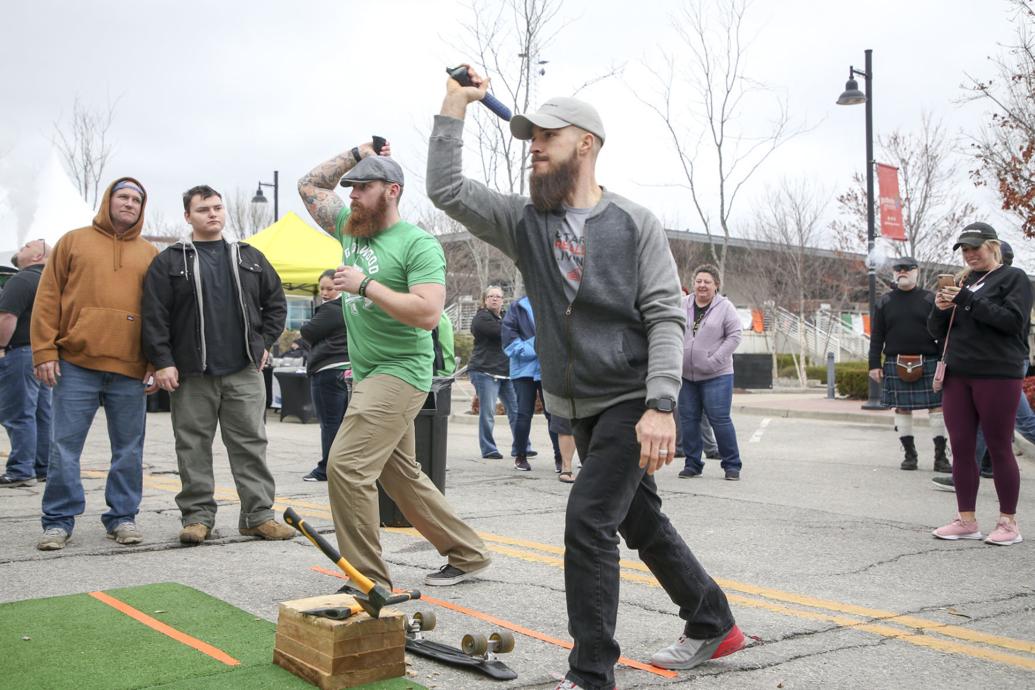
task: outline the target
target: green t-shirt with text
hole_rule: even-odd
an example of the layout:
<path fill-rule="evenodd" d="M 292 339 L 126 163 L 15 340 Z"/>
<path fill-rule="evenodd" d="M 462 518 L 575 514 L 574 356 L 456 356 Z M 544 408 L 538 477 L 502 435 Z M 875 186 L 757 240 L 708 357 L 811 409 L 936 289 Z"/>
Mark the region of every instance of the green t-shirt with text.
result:
<path fill-rule="evenodd" d="M 343 292 L 342 303 L 354 381 L 358 382 L 371 375 L 384 374 L 396 377 L 422 391 L 430 391 L 434 358 L 431 331 L 405 325 L 389 315 L 367 298 Z M 343 265 L 356 267 L 379 283 L 397 292 L 406 293 L 412 286 L 422 284 L 445 284 L 445 259 L 441 245 L 434 237 L 415 225 L 401 221 L 370 238 L 355 238 L 342 233 L 350 211 L 346 206 L 337 217 L 334 237 L 343 245 Z"/>

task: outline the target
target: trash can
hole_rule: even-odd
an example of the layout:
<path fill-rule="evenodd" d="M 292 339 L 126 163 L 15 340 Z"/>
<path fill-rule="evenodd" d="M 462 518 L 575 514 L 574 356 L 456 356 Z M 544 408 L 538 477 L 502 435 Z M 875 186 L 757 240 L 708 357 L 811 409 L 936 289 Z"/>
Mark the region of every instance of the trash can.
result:
<path fill-rule="evenodd" d="M 171 412 L 171 401 L 169 392 L 161 389 L 156 392 L 147 396 L 146 403 L 146 412 Z"/>
<path fill-rule="evenodd" d="M 434 378 L 426 401 L 414 420 L 416 458 L 424 474 L 428 476 L 440 491 L 445 492 L 448 421 L 451 409 L 451 387 L 454 379 L 450 377 Z M 378 482 L 380 524 L 387 527 L 408 527 L 412 526 Z"/>

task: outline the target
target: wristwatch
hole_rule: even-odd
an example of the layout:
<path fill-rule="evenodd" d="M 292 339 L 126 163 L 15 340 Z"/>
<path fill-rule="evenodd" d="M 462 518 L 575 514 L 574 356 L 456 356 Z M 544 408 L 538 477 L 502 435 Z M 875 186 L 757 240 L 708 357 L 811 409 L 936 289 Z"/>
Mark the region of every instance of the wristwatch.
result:
<path fill-rule="evenodd" d="M 663 397 L 646 400 L 646 407 L 662 413 L 673 413 L 675 408 L 675 400 L 667 397 Z"/>

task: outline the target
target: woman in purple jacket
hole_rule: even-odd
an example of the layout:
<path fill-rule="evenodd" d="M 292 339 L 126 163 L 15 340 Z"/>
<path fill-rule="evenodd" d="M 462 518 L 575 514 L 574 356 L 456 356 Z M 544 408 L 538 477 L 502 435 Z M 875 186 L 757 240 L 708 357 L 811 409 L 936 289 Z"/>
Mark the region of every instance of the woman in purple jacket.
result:
<path fill-rule="evenodd" d="M 699 477 L 703 472 L 701 424 L 702 414 L 706 415 L 714 431 L 726 480 L 739 480 L 742 465 L 735 431 L 730 414 L 733 388 L 733 354 L 740 342 L 742 329 L 739 317 L 731 302 L 719 294 L 720 280 L 718 268 L 705 263 L 694 270 L 693 294 L 685 300 L 687 324 L 684 340 L 682 384 L 677 404 L 685 454 L 685 467 L 678 475 L 683 478 Z"/>

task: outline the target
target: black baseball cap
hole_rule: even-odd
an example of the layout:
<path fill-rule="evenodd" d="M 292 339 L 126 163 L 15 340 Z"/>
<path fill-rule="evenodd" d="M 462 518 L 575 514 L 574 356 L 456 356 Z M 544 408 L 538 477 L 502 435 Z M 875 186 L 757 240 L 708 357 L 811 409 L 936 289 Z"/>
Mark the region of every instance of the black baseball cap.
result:
<path fill-rule="evenodd" d="M 892 268 L 896 270 L 901 268 L 910 269 L 918 268 L 918 262 L 912 257 L 906 256 L 895 258 L 892 262 Z"/>
<path fill-rule="evenodd" d="M 998 240 L 998 236 L 996 230 L 989 224 L 982 222 L 974 222 L 964 228 L 953 247 L 953 251 L 964 245 L 974 248 L 978 247 L 988 240 Z"/>

